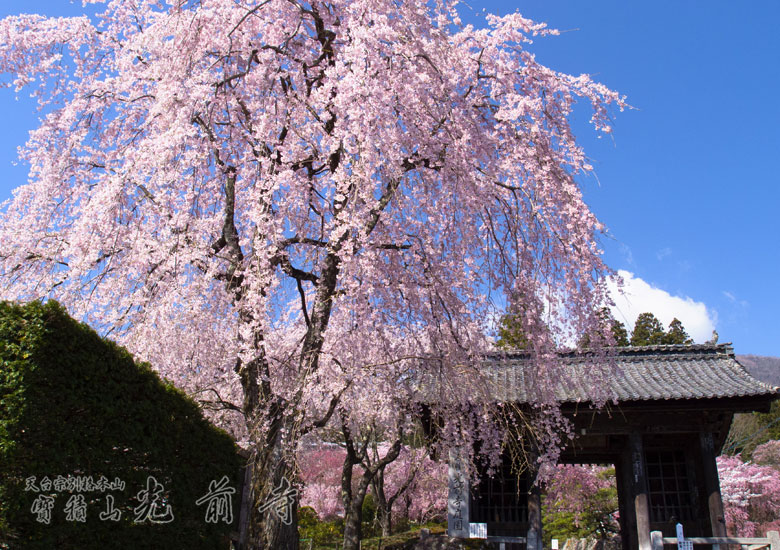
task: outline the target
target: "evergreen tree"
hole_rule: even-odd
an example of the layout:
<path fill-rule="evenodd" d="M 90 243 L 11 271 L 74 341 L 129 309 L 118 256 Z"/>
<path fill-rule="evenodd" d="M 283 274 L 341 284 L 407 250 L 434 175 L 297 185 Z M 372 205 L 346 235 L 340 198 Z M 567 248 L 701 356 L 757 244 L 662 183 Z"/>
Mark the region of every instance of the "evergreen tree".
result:
<path fill-rule="evenodd" d="M 604 307 L 599 310 L 598 316 L 599 318 L 600 333 L 604 337 L 607 330 L 611 332 L 614 341 L 614 345 L 619 346 L 629 346 L 628 334 L 624 324 L 613 317 L 608 307 Z M 579 339 L 578 346 L 580 349 L 589 348 L 591 345 L 591 340 L 589 334 L 585 334 Z"/>
<path fill-rule="evenodd" d="M 639 315 L 635 323 L 630 342 L 631 346 L 657 345 L 665 343 L 666 334 L 662 324 L 651 312 L 646 312 Z"/>
<path fill-rule="evenodd" d="M 693 342 L 680 321 L 676 318 L 674 318 L 669 325 L 668 330 L 664 338 L 663 344 L 692 344 Z"/>
<path fill-rule="evenodd" d="M 523 330 L 519 313 L 507 313 L 500 318 L 498 329 L 498 339 L 496 342 L 496 347 L 503 350 L 525 350 L 528 346 L 528 340 Z"/>
<path fill-rule="evenodd" d="M 623 323 L 613 318 L 612 322 L 611 329 L 614 340 L 616 346 L 629 346 L 630 344 L 626 327 Z"/>

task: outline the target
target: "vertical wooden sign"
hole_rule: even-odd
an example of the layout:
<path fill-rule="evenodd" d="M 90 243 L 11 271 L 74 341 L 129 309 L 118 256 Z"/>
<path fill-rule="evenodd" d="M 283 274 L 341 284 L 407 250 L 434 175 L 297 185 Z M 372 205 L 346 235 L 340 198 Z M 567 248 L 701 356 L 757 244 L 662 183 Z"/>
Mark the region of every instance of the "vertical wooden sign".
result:
<path fill-rule="evenodd" d="M 451 449 L 449 453 L 448 482 L 448 504 L 447 508 L 448 530 L 448 535 L 452 537 L 469 538 L 469 484 L 463 457 L 459 449 Z"/>
<path fill-rule="evenodd" d="M 639 550 L 651 550 L 649 498 L 647 480 L 647 475 L 642 437 L 639 432 L 632 432 L 629 436 L 629 449 L 632 467 L 631 490 L 634 501 Z"/>

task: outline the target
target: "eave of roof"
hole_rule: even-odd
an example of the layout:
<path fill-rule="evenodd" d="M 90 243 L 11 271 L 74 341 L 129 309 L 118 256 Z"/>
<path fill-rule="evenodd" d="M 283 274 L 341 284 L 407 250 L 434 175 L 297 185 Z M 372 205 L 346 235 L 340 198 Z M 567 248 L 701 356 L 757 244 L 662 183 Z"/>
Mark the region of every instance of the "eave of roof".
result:
<path fill-rule="evenodd" d="M 606 356 L 586 352 L 582 353 L 569 352 L 558 354 L 558 367 L 553 369 L 553 377 L 540 377 L 530 355 L 522 352 L 500 352 L 487 354 L 478 369 L 487 377 L 489 399 L 501 402 L 530 403 L 541 387 L 551 387 L 560 403 L 589 402 L 607 399 L 619 402 L 637 401 L 691 400 L 764 396 L 772 398 L 778 395 L 777 388 L 753 378 L 736 359 L 731 344 L 699 344 L 695 345 L 663 345 L 615 348 Z M 614 366 L 614 370 L 604 369 L 606 365 Z"/>

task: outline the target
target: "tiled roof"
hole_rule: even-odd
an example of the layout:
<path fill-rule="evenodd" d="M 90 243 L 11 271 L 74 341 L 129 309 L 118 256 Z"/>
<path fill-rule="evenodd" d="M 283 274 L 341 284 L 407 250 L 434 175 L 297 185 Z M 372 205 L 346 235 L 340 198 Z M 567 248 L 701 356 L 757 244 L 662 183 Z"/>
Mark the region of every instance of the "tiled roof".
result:
<path fill-rule="evenodd" d="M 667 345 L 617 348 L 612 360 L 617 368 L 617 373 L 604 376 L 602 385 L 597 382 L 599 366 L 603 367 L 605 359 L 597 360 L 586 355 L 561 354 L 559 375 L 547 382 L 561 402 L 586 402 L 597 400 L 595 387 L 603 388 L 605 398 L 620 401 L 636 401 L 740 397 L 778 394 L 778 389 L 755 379 L 737 362 L 730 344 L 705 344 L 701 345 Z M 488 389 L 491 399 L 498 401 L 527 403 L 532 401 L 539 383 L 529 356 L 521 353 L 496 353 L 486 357 L 479 370 L 489 378 Z"/>

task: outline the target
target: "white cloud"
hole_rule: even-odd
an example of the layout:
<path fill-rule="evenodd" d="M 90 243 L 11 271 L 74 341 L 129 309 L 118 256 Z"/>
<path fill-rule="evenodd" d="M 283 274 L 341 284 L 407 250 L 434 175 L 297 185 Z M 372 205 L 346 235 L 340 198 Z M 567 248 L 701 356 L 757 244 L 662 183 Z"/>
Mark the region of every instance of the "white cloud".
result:
<path fill-rule="evenodd" d="M 617 272 L 624 281 L 623 294 L 618 291 L 616 282 L 609 281 L 609 288 L 612 299 L 615 303 L 612 309 L 614 317 L 626 324 L 627 328 L 630 332 L 638 315 L 644 312 L 652 312 L 666 327 L 675 317 L 680 320 L 688 333 L 696 343 L 703 343 L 709 340 L 715 327 L 717 320 L 716 312 L 708 309 L 704 302 L 697 302 L 688 297 L 674 296 L 659 288 L 655 287 L 628 271 L 622 270 Z"/>

